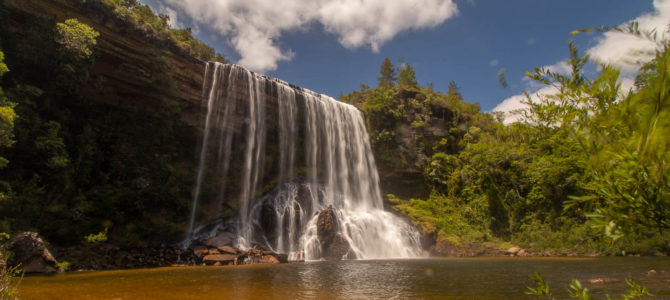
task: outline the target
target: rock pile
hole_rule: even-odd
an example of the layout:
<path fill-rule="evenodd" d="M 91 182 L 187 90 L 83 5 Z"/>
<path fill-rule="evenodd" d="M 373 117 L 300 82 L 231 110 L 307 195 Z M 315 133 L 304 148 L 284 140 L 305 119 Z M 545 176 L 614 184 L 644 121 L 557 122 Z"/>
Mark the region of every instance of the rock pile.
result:
<path fill-rule="evenodd" d="M 191 251 L 182 249 L 180 245 L 160 245 L 143 247 L 123 248 L 111 243 L 101 245 L 85 247 L 80 246 L 76 247 L 63 247 L 54 249 L 53 254 L 61 260 L 70 262 L 70 270 L 99 270 L 162 267 L 181 265 L 192 265 L 196 264 L 196 259 Z"/>
<path fill-rule="evenodd" d="M 255 245 L 252 249 L 244 250 L 238 249 L 227 245 L 218 247 L 198 246 L 191 247 L 191 251 L 199 264 L 218 266 L 225 265 L 260 264 L 269 264 L 288 263 L 288 256 L 285 254 L 277 253 L 259 245 Z"/>

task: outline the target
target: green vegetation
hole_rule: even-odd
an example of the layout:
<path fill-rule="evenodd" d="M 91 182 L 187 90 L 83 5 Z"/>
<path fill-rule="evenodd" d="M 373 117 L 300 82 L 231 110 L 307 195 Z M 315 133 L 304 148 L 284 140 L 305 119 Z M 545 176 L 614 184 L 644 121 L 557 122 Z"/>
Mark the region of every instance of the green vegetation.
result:
<path fill-rule="evenodd" d="M 6 249 L 6 243 L 9 239 L 9 235 L 3 232 L 0 232 L 0 300 L 14 300 L 19 299 L 18 293 L 18 289 L 22 276 L 19 266 L 13 266 L 11 267 L 7 265 L 8 253 Z"/>
<path fill-rule="evenodd" d="M 400 66 L 397 82 L 388 59 L 382 65 L 379 87 L 372 89 L 366 86 L 340 98 L 362 108 L 366 114 L 373 148 L 382 173 L 406 172 L 413 168 L 422 173 L 431 195 L 387 196 L 397 209 L 410 217 L 414 223 L 441 242 L 463 245 L 474 243 L 504 247 L 512 243 L 537 252 L 549 251 L 556 254 L 593 253 L 616 255 L 629 253 L 650 254 L 669 252 L 670 200 L 669 162 L 670 110 L 670 53 L 667 40 L 656 41 L 653 35 L 639 32 L 635 23 L 629 29 L 616 29 L 657 42 L 659 49 L 654 59 L 641 68 L 634 91 L 622 91 L 618 69 L 602 65 L 596 77 L 588 78 L 582 73 L 589 56 L 581 56 L 571 43 L 569 48 L 572 73 L 565 75 L 538 68 L 527 76 L 539 83 L 556 87 L 558 92 L 533 102 L 528 95 L 524 122 L 504 125 L 499 115 L 482 113 L 477 105 L 465 103 L 452 81 L 446 93 L 434 91 L 431 84 L 426 87 L 417 85 L 412 67 L 406 64 Z"/>
<path fill-rule="evenodd" d="M 68 0 L 87 8 L 96 10 L 110 16 L 114 17 L 125 25 L 143 33 L 152 39 L 156 39 L 168 41 L 185 53 L 202 60 L 207 61 L 211 61 L 228 62 L 221 53 L 215 53 L 214 49 L 200 41 L 192 36 L 190 28 L 178 29 L 170 28 L 168 15 L 162 14 L 156 15 L 148 5 L 143 5 L 139 0 Z"/>
<path fill-rule="evenodd" d="M 535 288 L 531 287 L 527 287 L 526 295 L 530 295 L 541 296 L 546 296 L 551 297 L 552 295 L 548 282 L 544 279 L 542 275 L 536 271 L 534 271 L 534 275 L 530 278 L 535 282 L 536 286 Z"/>
<path fill-rule="evenodd" d="M 149 57 L 149 62 L 130 61 L 113 67 L 108 73 L 116 72 L 147 93 L 133 97 L 148 97 L 136 104 L 119 95 L 112 104 L 107 99 L 119 92 L 117 86 L 106 85 L 107 78 L 96 74 L 96 60 L 100 59 L 99 42 L 102 37 L 81 19 L 53 20 L 46 16 L 18 11 L 0 4 L 0 44 L 6 65 L 0 64 L 0 71 L 12 70 L 2 77 L 0 99 L 0 165 L 5 167 L 0 169 L 0 232 L 37 231 L 54 245 L 63 246 L 86 244 L 84 237 L 92 233 L 103 232 L 110 242 L 123 247 L 141 246 L 179 241 L 182 237 L 191 195 L 194 149 L 197 129 L 182 119 L 185 105 L 176 101 L 169 51 L 182 51 L 165 43 L 155 51 L 151 44 L 137 51 Z M 161 39 L 148 23 L 154 14 L 135 1 L 91 1 L 73 1 L 85 13 L 115 17 L 115 10 L 133 13 L 127 16 L 137 23 L 119 23 L 127 33 L 147 36 L 149 42 Z M 176 35 L 183 45 L 196 52 L 198 41 L 188 34 L 170 29 L 166 25 L 160 28 Z M 24 26 L 14 27 L 18 19 Z M 215 56 L 213 52 L 207 54 L 207 59 Z"/>
<path fill-rule="evenodd" d="M 96 44 L 96 40 L 99 36 L 99 33 L 89 26 L 80 22 L 76 19 L 69 19 L 62 23 L 57 23 L 56 28 L 58 36 L 56 41 L 75 55 L 85 58 L 89 58 L 93 53 L 93 48 Z"/>
<path fill-rule="evenodd" d="M 62 261 L 56 264 L 56 267 L 60 273 L 65 272 L 69 270 L 71 266 L 71 263 L 67 261 Z"/>
<path fill-rule="evenodd" d="M 1 88 L 0 89 L 0 147 L 9 147 L 14 143 L 13 136 L 13 129 L 16 116 L 13 108 L 15 104 L 9 101 L 5 96 Z M 0 80 L 3 75 L 9 71 L 8 67 L 4 62 L 4 53 L 0 50 Z M 8 163 L 7 159 L 1 156 L 0 157 L 0 169 L 5 167 Z M 0 199 L 1 201 L 6 195 L 0 191 Z"/>
<path fill-rule="evenodd" d="M 537 287 L 527 287 L 526 294 L 536 296 L 541 299 L 555 299 L 552 295 L 549 285 L 545 280 L 542 275 L 535 271 L 534 274 L 531 278 L 535 283 Z M 608 294 L 605 299 L 610 300 L 614 299 L 627 300 L 638 299 L 648 295 L 649 294 L 647 289 L 641 286 L 630 277 L 626 279 L 626 284 L 630 287 L 620 298 L 611 298 Z M 578 280 L 573 279 L 568 289 L 570 298 L 573 298 L 583 300 L 597 300 L 597 298 L 593 297 L 588 289 L 582 286 L 582 285 Z"/>
<path fill-rule="evenodd" d="M 108 232 L 108 228 L 105 228 L 105 230 L 100 232 L 96 234 L 90 234 L 85 237 L 86 242 L 90 244 L 98 244 L 104 242 L 108 240 L 107 234 Z"/>

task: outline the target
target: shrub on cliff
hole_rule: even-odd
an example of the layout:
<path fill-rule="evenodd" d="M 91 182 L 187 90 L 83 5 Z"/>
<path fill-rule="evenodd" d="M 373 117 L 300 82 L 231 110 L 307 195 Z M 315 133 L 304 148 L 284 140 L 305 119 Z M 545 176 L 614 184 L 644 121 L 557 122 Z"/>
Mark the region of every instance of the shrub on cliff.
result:
<path fill-rule="evenodd" d="M 157 39 L 171 42 L 185 53 L 204 61 L 213 61 L 228 62 L 221 53 L 215 53 L 214 49 L 192 36 L 191 28 L 177 29 L 171 28 L 170 23 L 170 17 L 165 14 L 157 14 L 152 10 L 150 6 L 143 4 L 137 0 L 84 0 L 83 2 L 86 6 L 97 10 L 114 17 L 149 36 Z"/>
<path fill-rule="evenodd" d="M 84 58 L 90 57 L 93 53 L 93 48 L 96 44 L 96 38 L 99 37 L 99 33 L 89 26 L 80 22 L 76 19 L 69 19 L 61 23 L 57 23 L 56 26 L 58 34 L 57 42 L 75 55 Z"/>

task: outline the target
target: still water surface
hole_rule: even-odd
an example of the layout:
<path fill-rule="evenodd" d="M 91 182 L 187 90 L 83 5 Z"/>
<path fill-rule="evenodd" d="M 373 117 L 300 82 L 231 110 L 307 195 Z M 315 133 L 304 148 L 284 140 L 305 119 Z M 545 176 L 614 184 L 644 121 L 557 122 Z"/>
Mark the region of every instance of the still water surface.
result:
<path fill-rule="evenodd" d="M 296 264 L 213 267 L 183 267 L 75 273 L 44 277 L 25 277 L 21 285 L 21 295 L 26 299 L 390 299 L 534 299 L 524 295 L 527 285 L 533 285 L 529 277 L 535 270 L 541 273 L 549 283 L 555 295 L 560 299 L 568 297 L 566 289 L 572 277 L 576 278 L 597 295 L 604 297 L 605 293 L 618 296 L 626 289 L 625 278 L 631 276 L 657 296 L 651 299 L 670 299 L 670 258 L 627 257 L 623 258 L 499 258 L 383 260 L 328 262 L 316 262 Z"/>

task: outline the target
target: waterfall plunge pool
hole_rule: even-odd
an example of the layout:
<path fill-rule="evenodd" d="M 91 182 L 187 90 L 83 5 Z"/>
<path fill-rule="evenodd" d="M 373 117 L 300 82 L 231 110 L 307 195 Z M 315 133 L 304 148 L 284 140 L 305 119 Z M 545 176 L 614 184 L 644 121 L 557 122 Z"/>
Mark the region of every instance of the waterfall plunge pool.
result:
<path fill-rule="evenodd" d="M 480 258 L 445 258 L 390 260 L 353 260 L 334 262 L 323 261 L 293 264 L 213 267 L 181 267 L 72 273 L 46 277 L 24 277 L 20 287 L 21 296 L 25 299 L 389 299 L 533 299 L 525 294 L 526 286 L 535 286 L 529 278 L 536 270 L 545 277 L 558 300 L 568 298 L 567 288 L 572 278 L 578 279 L 596 296 L 603 298 L 606 293 L 618 297 L 626 288 L 625 279 L 630 275 L 659 299 L 670 299 L 670 258 L 662 257 L 537 258 L 500 257 Z"/>

